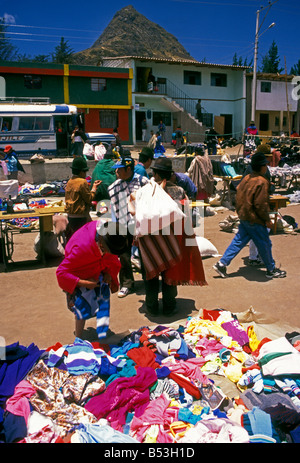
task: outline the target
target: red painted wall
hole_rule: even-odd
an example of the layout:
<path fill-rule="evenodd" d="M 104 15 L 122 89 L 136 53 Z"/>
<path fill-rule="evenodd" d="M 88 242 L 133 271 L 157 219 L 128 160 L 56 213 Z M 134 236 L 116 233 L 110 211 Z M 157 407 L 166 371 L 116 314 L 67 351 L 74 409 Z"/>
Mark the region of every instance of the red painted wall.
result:
<path fill-rule="evenodd" d="M 79 111 L 85 113 L 85 132 L 93 132 L 112 133 L 114 127 L 108 128 L 100 128 L 99 109 L 97 108 L 92 108 L 88 110 L 88 114 L 86 109 L 80 109 Z M 119 109 L 119 124 L 118 131 L 122 141 L 124 142 L 129 141 L 129 111 L 124 109 L 125 110 Z"/>

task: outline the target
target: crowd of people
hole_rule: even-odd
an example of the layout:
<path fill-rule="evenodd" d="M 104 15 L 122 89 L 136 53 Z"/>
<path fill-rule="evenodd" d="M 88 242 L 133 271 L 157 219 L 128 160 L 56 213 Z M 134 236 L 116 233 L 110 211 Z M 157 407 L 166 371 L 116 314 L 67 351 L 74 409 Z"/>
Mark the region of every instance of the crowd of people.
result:
<path fill-rule="evenodd" d="M 159 297 L 160 277 L 162 288 L 162 314 L 173 315 L 176 310 L 177 286 L 183 284 L 206 285 L 201 256 L 196 243 L 186 246 L 186 238 L 195 239 L 191 209 L 185 207 L 188 200 L 208 202 L 214 192 L 215 186 L 212 163 L 208 154 L 202 145 L 196 146 L 193 160 L 185 173 L 174 172 L 171 159 L 157 148 L 163 144 L 159 132 L 151 143 L 141 149 L 138 160 L 133 159 L 129 150 L 122 146 L 120 139 L 102 154 L 92 173 L 90 182 L 87 181 L 88 164 L 82 153 L 77 128 L 74 132 L 74 145 L 78 143 L 71 167 L 72 175 L 65 186 L 65 208 L 67 220 L 65 256 L 57 271 L 58 284 L 67 294 L 67 305 L 75 314 L 75 331 L 80 337 L 86 318 L 95 317 L 104 301 L 109 305 L 109 292 L 117 292 L 120 299 L 135 291 L 135 284 L 132 260 L 133 254 L 138 257 L 146 294 L 145 301 L 147 312 L 153 316 L 159 315 Z M 266 266 L 266 278 L 281 278 L 286 276 L 286 272 L 276 267 L 272 254 L 272 243 L 269 235 L 271 228 L 269 199 L 273 187 L 268 166 L 274 160 L 269 145 L 263 144 L 257 147 L 237 188 L 236 201 L 236 210 L 239 220 L 239 229 L 221 259 L 212 267 L 224 279 L 227 275 L 227 267 L 240 251 L 249 243 L 251 251 L 249 263 Z M 3 153 L 8 172 L 7 178 L 16 180 L 18 171 L 18 158 L 12 147 L 8 144 Z M 93 221 L 90 214 L 91 208 L 100 201 L 107 201 L 111 215 L 109 222 Z M 163 222 L 162 217 L 168 221 L 157 228 L 156 233 L 136 231 L 144 219 L 148 224 Z M 180 232 L 174 233 L 175 220 L 173 216 L 182 212 Z M 108 316 L 104 317 L 105 330 L 101 321 L 102 335 L 106 333 Z M 249 131 L 255 132 L 256 127 L 250 123 Z M 103 297 L 104 287 L 107 297 Z M 182 135 L 180 126 L 177 131 Z M 115 149 L 117 142 L 119 149 Z"/>
<path fill-rule="evenodd" d="M 128 149 L 122 149 L 122 154 L 117 156 L 109 150 L 98 163 L 92 173 L 90 186 L 86 180 L 87 162 L 82 156 L 73 158 L 72 169 L 73 175 L 66 187 L 65 201 L 69 224 L 69 233 L 63 261 L 57 270 L 58 283 L 67 294 L 67 305 L 75 313 L 77 333 L 82 332 L 85 317 L 96 316 L 94 310 L 82 303 L 82 287 L 98 292 L 105 282 L 121 299 L 136 290 L 132 262 L 133 250 L 138 257 L 145 290 L 145 304 L 148 315 L 159 316 L 159 296 L 160 278 L 162 287 L 162 315 L 173 315 L 176 310 L 177 286 L 181 284 L 207 285 L 198 245 L 186 246 L 186 237 L 195 237 L 190 213 L 186 214 L 185 203 L 191 199 L 208 202 L 215 188 L 212 165 L 209 156 L 201 147 L 195 150 L 195 156 L 186 173 L 174 172 L 171 159 L 164 155 L 156 157 L 154 148 L 146 146 L 140 151 L 138 160 L 133 159 Z M 236 210 L 240 220 L 238 232 L 220 260 L 213 267 L 222 278 L 227 277 L 227 268 L 234 257 L 250 242 L 256 250 L 257 256 L 256 261 L 265 266 L 267 278 L 283 278 L 287 273 L 276 267 L 272 254 L 272 244 L 269 234 L 271 228 L 269 200 L 271 182 L 268 173 L 269 154 L 261 146 L 252 157 L 246 172 L 237 188 Z M 105 241 L 99 232 L 104 228 L 101 219 L 93 222 L 89 214 L 93 201 L 107 200 L 111 208 L 110 228 L 105 230 Z M 142 233 L 137 229 L 146 216 L 149 223 L 155 219 L 160 220 L 165 212 L 169 212 L 168 233 L 162 225 L 153 233 Z M 170 212 L 169 198 L 179 211 L 184 211 L 180 233 L 174 234 L 174 223 L 170 218 L 175 211 Z M 98 293 L 91 298 L 101 305 L 102 301 Z M 166 197 L 158 197 L 157 187 Z M 153 211 L 157 203 L 157 218 Z"/>

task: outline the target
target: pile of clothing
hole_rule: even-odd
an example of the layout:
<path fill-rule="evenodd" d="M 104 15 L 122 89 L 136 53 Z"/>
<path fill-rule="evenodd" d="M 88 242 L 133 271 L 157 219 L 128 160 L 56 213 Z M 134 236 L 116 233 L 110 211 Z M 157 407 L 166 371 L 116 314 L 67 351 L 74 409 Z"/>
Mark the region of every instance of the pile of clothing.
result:
<path fill-rule="evenodd" d="M 3 348 L 0 358 L 0 437 L 1 442 L 42 443 L 151 443 L 170 444 L 174 443 L 249 442 L 291 443 L 300 442 L 300 333 L 294 332 L 273 340 L 268 338 L 258 339 L 253 325 L 243 326 L 231 312 L 221 309 L 203 310 L 195 317 L 191 317 L 177 328 L 159 325 L 153 328 L 145 326 L 123 338 L 118 344 L 102 344 L 75 338 L 74 343 L 66 345 L 57 344 L 41 350 L 35 344 L 25 347 L 17 343 Z M 230 382 L 236 390 L 234 397 L 228 397 L 216 383 L 217 377 Z"/>
<path fill-rule="evenodd" d="M 54 195 L 59 196 L 65 196 L 65 188 L 67 183 L 67 179 L 62 181 L 57 181 L 40 184 L 32 184 L 27 182 L 19 187 L 19 193 L 18 191 L 19 196 L 28 196 L 33 197 Z"/>

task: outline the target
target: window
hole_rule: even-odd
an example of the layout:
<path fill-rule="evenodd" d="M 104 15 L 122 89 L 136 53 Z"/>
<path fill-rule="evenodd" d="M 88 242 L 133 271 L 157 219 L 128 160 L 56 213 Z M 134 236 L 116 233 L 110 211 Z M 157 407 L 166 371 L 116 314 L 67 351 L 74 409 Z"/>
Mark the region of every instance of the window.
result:
<path fill-rule="evenodd" d="M 222 87 L 227 87 L 227 74 L 219 73 L 211 73 L 211 86 Z"/>
<path fill-rule="evenodd" d="M 167 126 L 171 126 L 171 113 L 167 112 L 153 112 L 153 125 L 157 127 L 159 125 L 160 121 L 164 121 L 162 122 Z"/>
<path fill-rule="evenodd" d="M 106 79 L 102 78 L 91 78 L 91 90 L 94 91 L 98 92 L 106 90 Z"/>
<path fill-rule="evenodd" d="M 12 123 L 12 117 L 7 117 L 2 119 L 1 120 L 1 131 L 4 132 L 11 131 Z"/>
<path fill-rule="evenodd" d="M 261 82 L 261 92 L 264 93 L 271 93 L 271 82 Z"/>
<path fill-rule="evenodd" d="M 101 110 L 99 111 L 100 123 L 100 127 L 103 128 L 113 128 L 118 127 L 118 110 Z"/>
<path fill-rule="evenodd" d="M 41 76 L 25 75 L 24 78 L 24 84 L 26 88 L 31 89 L 41 89 L 42 87 L 42 80 Z"/>
<path fill-rule="evenodd" d="M 184 84 L 191 85 L 201 85 L 201 72 L 193 71 L 184 71 Z"/>
<path fill-rule="evenodd" d="M 50 122 L 50 117 L 31 116 L 29 117 L 20 117 L 19 120 L 19 129 L 20 131 L 24 130 L 49 130 Z"/>

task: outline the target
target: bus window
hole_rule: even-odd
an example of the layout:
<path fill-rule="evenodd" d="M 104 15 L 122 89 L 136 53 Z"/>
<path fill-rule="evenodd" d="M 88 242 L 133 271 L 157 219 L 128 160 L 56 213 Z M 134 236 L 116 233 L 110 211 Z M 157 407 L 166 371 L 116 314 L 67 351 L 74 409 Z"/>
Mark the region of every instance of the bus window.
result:
<path fill-rule="evenodd" d="M 3 118 L 1 122 L 2 122 L 1 125 L 1 131 L 4 132 L 11 131 L 12 122 L 12 118 Z"/>
<path fill-rule="evenodd" d="M 35 120 L 34 130 L 49 130 L 50 122 L 50 117 L 36 117 Z"/>
<path fill-rule="evenodd" d="M 33 130 L 34 125 L 35 117 L 20 117 L 19 120 L 19 130 Z"/>
<path fill-rule="evenodd" d="M 50 122 L 50 117 L 41 117 L 37 116 L 37 117 L 32 116 L 28 116 L 26 117 L 20 117 L 19 120 L 19 130 L 49 130 Z"/>

